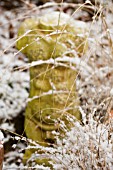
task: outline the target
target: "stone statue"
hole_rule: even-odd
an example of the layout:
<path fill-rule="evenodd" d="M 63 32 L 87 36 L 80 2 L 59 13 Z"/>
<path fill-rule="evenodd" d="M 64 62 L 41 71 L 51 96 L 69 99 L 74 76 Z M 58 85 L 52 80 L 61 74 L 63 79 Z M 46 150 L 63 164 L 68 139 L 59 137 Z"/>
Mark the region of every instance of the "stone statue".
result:
<path fill-rule="evenodd" d="M 82 55 L 86 51 L 88 46 L 86 32 L 86 27 L 85 23 L 80 21 L 76 21 L 68 15 L 64 13 L 58 12 L 51 12 L 53 13 L 46 14 L 40 17 L 26 19 L 21 25 L 18 32 L 17 48 L 22 52 L 28 57 L 31 64 L 30 71 L 30 88 L 29 101 L 27 105 L 25 116 L 25 130 L 27 137 L 33 140 L 40 142 L 41 145 L 46 146 L 51 143 L 51 144 L 55 143 L 56 137 L 56 133 L 59 137 L 63 137 L 66 129 L 72 128 L 72 122 L 68 119 L 72 116 L 76 117 L 77 120 L 81 120 L 81 115 L 78 109 L 79 102 L 77 98 L 76 87 L 76 74 L 77 76 L 76 66 L 73 61 L 76 56 L 74 55 Z"/>

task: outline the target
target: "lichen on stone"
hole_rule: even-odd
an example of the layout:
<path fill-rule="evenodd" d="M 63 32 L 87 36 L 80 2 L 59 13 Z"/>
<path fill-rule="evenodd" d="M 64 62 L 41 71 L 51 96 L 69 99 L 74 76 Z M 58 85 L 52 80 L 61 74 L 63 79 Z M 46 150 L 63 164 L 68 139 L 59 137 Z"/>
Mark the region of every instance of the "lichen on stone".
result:
<path fill-rule="evenodd" d="M 79 120 L 81 120 L 81 115 L 78 109 L 79 102 L 77 97 L 76 86 L 76 76 L 77 74 L 76 69 L 73 70 L 69 65 L 73 65 L 74 69 L 76 66 L 69 61 L 62 61 L 62 62 L 52 63 L 46 64 L 46 63 L 36 66 L 30 68 L 30 91 L 29 98 L 32 99 L 28 102 L 25 115 L 25 129 L 27 137 L 37 141 L 42 142 L 46 146 L 50 141 L 55 142 L 55 136 L 51 133 L 54 131 L 59 131 L 59 137 L 64 135 L 62 127 L 60 125 L 63 121 L 68 130 L 71 126 L 67 117 L 73 115 Z M 67 52 L 68 58 L 74 58 L 73 54 L 70 52 L 74 50 L 78 55 L 82 55 L 86 51 L 88 46 L 86 32 L 86 26 L 84 22 L 76 21 L 66 14 L 58 12 L 53 12 L 37 18 L 26 19 L 21 25 L 18 32 L 17 48 L 25 54 L 29 58 L 29 62 L 40 60 L 44 61 L 53 58 L 54 60 L 60 57 L 64 57 Z"/>

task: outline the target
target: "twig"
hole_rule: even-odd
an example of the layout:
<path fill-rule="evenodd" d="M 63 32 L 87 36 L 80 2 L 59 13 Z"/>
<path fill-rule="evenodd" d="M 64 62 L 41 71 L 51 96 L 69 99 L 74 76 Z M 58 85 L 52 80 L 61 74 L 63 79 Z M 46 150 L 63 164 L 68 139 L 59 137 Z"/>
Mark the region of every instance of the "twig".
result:
<path fill-rule="evenodd" d="M 0 141 L 0 170 L 2 170 L 3 164 L 4 154 L 4 150 L 3 143 L 4 142 Z"/>

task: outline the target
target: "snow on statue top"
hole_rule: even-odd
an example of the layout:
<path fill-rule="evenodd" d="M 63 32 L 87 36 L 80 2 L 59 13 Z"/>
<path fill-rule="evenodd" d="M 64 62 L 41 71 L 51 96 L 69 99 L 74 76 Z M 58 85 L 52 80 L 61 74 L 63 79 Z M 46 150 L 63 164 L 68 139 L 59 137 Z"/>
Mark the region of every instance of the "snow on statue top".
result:
<path fill-rule="evenodd" d="M 50 143 L 55 143 L 55 137 L 56 132 L 60 139 L 65 134 L 65 130 L 73 126 L 69 119 L 73 116 L 80 120 L 81 120 L 81 115 L 78 109 L 79 102 L 77 97 L 76 88 L 76 77 L 77 73 L 75 64 L 72 62 L 76 55 L 82 55 L 86 51 L 88 46 L 86 32 L 86 26 L 84 22 L 80 21 L 76 21 L 68 15 L 64 13 L 57 12 L 53 12 L 40 17 L 27 19 L 21 24 L 18 33 L 17 48 L 22 52 L 28 57 L 31 64 L 30 71 L 30 88 L 29 101 L 27 105 L 25 116 L 25 129 L 27 137 L 33 140 L 41 142 L 45 147 Z M 26 155 L 27 158 L 27 152 Z"/>

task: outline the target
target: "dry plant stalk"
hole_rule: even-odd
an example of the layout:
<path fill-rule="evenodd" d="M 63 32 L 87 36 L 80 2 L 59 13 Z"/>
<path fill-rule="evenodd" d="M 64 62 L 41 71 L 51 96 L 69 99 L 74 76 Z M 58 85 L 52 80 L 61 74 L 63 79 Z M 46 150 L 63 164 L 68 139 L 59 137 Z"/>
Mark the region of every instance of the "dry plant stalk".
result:
<path fill-rule="evenodd" d="M 0 170 L 2 170 L 3 165 L 4 153 L 4 149 L 2 141 L 0 141 Z"/>

